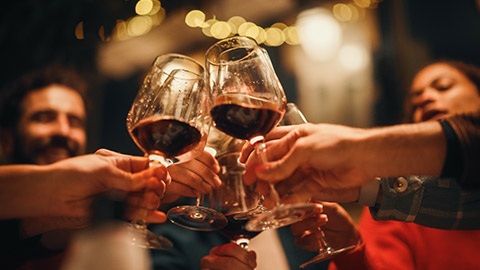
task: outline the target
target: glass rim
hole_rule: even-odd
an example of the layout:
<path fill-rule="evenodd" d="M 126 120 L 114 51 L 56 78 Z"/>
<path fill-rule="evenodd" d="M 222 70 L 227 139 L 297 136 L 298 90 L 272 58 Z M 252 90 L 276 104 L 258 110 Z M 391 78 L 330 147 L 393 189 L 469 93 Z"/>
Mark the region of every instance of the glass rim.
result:
<path fill-rule="evenodd" d="M 204 76 L 205 72 L 205 69 L 201 63 L 195 59 L 189 56 L 183 54 L 175 53 L 167 53 L 156 56 L 153 62 L 152 67 L 150 72 L 155 69 L 159 69 L 161 73 L 166 75 L 168 76 L 175 70 L 184 70 L 198 75 L 199 76 Z M 173 58 L 180 59 L 192 62 L 195 65 L 199 68 L 200 72 L 200 73 L 184 68 L 172 69 L 172 71 L 168 72 L 166 72 L 163 68 L 159 68 L 157 65 L 159 61 L 164 58 Z"/>
<path fill-rule="evenodd" d="M 228 50 L 230 50 L 238 48 L 244 48 L 251 49 L 251 50 L 248 54 L 241 58 L 230 62 L 237 62 L 241 61 L 255 52 L 259 49 L 262 50 L 263 48 L 259 46 L 257 42 L 252 38 L 247 36 L 235 36 L 227 38 L 218 41 L 212 45 L 208 48 L 205 54 L 206 58 L 205 56 L 206 63 L 213 65 L 219 66 L 223 64 L 218 61 L 214 62 L 215 61 L 211 61 L 209 56 L 213 50 L 213 49 L 218 47 L 222 44 L 230 42 L 232 40 L 247 40 L 252 43 L 251 46 L 245 45 L 247 44 L 243 45 L 233 48 L 228 48 Z"/>

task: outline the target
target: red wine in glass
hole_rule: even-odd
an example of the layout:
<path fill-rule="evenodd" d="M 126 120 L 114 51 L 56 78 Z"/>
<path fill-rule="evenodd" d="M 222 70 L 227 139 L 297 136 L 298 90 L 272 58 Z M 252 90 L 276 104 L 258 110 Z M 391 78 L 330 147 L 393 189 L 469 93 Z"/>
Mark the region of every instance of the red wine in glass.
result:
<path fill-rule="evenodd" d="M 283 115 L 283 111 L 278 109 L 278 105 L 262 98 L 243 94 L 231 93 L 233 94 L 222 94 L 217 97 L 216 104 L 210 112 L 216 128 L 224 132 L 229 135 L 240 139 L 251 140 L 256 137 L 260 136 L 262 137 L 278 124 Z"/>
<path fill-rule="evenodd" d="M 219 231 L 231 240 L 235 242 L 244 248 L 248 248 L 249 240 L 253 238 L 258 235 L 262 231 L 249 231 L 244 227 L 250 219 L 236 219 L 237 213 L 232 213 L 228 214 L 224 214 L 228 222 L 226 226 Z"/>
<path fill-rule="evenodd" d="M 146 153 L 159 155 L 169 159 L 183 154 L 190 151 L 198 145 L 202 139 L 201 132 L 196 128 L 182 121 L 171 118 L 152 117 L 144 119 L 134 126 L 131 132 L 134 139 L 138 146 Z"/>

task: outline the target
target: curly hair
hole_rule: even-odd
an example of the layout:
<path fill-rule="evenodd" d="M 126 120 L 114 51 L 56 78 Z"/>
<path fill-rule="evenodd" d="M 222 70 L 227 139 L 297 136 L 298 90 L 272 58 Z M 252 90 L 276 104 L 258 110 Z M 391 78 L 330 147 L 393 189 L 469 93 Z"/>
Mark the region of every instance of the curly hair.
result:
<path fill-rule="evenodd" d="M 444 60 L 439 60 L 432 62 L 424 67 L 424 68 L 431 65 L 438 64 L 444 64 L 449 66 L 455 69 L 464 75 L 476 86 L 477 90 L 480 95 L 480 67 L 475 65 L 460 61 L 454 60 L 442 59 Z M 404 117 L 403 122 L 412 122 L 412 115 L 413 111 L 412 105 L 409 99 L 407 98 L 404 103 Z"/>
<path fill-rule="evenodd" d="M 85 106 L 87 106 L 87 84 L 80 74 L 73 69 L 59 66 L 57 65 L 52 65 L 23 75 L 5 87 L 6 95 L 0 107 L 0 129 L 15 129 L 21 116 L 21 105 L 24 98 L 31 92 L 36 91 L 54 84 L 65 86 L 74 90 L 80 94 L 84 102 Z"/>

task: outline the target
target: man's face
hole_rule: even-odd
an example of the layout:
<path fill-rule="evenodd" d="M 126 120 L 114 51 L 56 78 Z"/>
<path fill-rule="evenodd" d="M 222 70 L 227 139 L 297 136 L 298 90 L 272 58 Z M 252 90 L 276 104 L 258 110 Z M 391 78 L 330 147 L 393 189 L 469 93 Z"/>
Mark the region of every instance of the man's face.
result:
<path fill-rule="evenodd" d="M 26 95 L 21 104 L 21 116 L 18 125 L 14 154 L 17 163 L 49 164 L 70 157 L 79 155 L 85 153 L 86 141 L 86 134 L 85 127 L 86 115 L 84 102 L 79 93 L 65 86 L 57 85 L 52 85 L 45 88 L 33 91 Z"/>
<path fill-rule="evenodd" d="M 418 122 L 441 119 L 455 114 L 468 113 L 474 112 L 480 109 L 480 98 L 479 89 L 466 76 L 456 69 L 446 64 L 438 63 L 426 67 L 417 74 L 413 80 L 411 92 L 411 100 L 413 107 L 413 122 Z"/>

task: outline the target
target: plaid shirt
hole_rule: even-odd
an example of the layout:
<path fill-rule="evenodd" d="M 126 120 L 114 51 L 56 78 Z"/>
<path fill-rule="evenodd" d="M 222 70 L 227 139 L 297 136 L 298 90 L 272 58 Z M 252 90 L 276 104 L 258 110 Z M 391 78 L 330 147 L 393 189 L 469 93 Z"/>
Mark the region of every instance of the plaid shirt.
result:
<path fill-rule="evenodd" d="M 382 202 L 369 209 L 374 220 L 393 220 L 410 222 L 429 227 L 441 229 L 460 230 L 465 230 L 480 229 L 480 190 L 473 190 L 473 191 L 462 189 L 456 180 L 452 178 L 436 178 L 428 177 L 411 176 L 407 177 L 382 178 L 381 182 L 382 196 Z"/>

